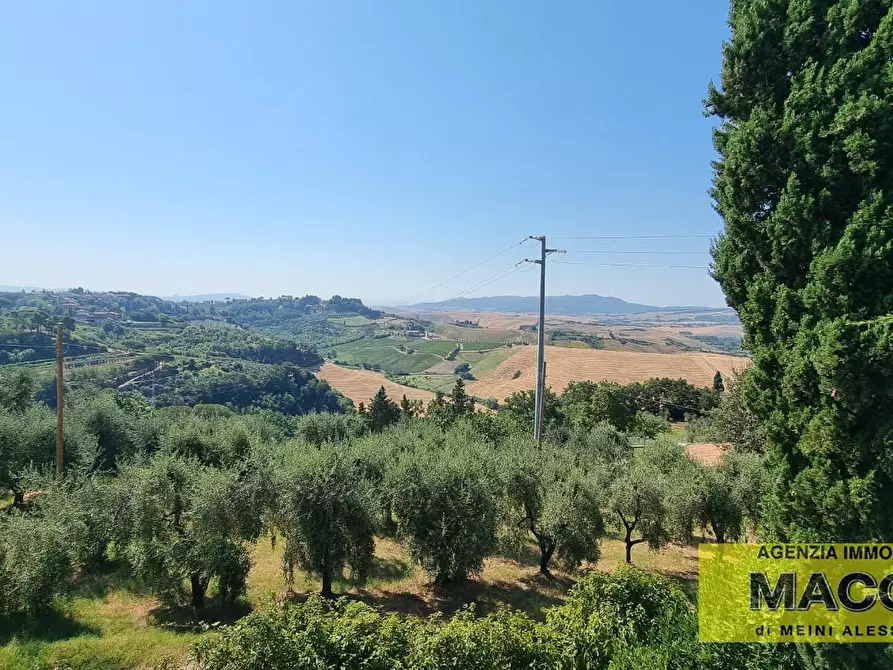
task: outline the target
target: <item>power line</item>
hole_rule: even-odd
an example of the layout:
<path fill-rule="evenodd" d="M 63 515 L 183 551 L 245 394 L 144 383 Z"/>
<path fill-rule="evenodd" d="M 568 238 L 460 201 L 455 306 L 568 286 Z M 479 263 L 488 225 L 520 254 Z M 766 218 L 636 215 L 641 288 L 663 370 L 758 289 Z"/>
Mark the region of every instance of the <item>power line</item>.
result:
<path fill-rule="evenodd" d="M 523 244 L 527 238 L 524 239 L 510 245 L 504 249 L 447 279 L 397 306 L 400 307 L 407 305 L 430 293 L 435 290 L 476 269 L 502 255 L 514 248 Z"/>
<path fill-rule="evenodd" d="M 565 252 L 569 254 L 597 254 L 601 255 L 624 254 L 647 254 L 651 255 L 655 254 L 662 255 L 703 255 L 711 253 L 705 250 L 701 251 L 667 250 L 572 250 Z"/>
<path fill-rule="evenodd" d="M 643 264 L 621 263 L 596 263 L 586 262 L 564 261 L 552 261 L 556 264 L 562 264 L 585 265 L 601 267 L 617 267 L 640 268 L 663 268 L 686 269 L 710 269 L 709 266 L 697 265 L 665 264 Z"/>
<path fill-rule="evenodd" d="M 518 261 L 512 265 L 471 286 L 455 296 L 455 298 L 465 297 L 468 294 L 483 287 L 501 279 L 518 270 L 525 261 Z"/>
<path fill-rule="evenodd" d="M 601 240 L 658 239 L 713 239 L 713 235 L 582 235 L 578 236 L 549 236 L 553 239 L 580 239 Z"/>

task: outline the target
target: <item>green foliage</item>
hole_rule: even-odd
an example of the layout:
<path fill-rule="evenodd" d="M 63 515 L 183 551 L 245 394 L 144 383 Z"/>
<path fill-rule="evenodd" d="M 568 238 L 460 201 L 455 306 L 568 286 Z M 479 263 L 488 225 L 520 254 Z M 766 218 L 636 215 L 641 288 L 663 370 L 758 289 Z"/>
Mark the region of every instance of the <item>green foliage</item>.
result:
<path fill-rule="evenodd" d="M 759 419 L 747 405 L 744 395 L 747 385 L 742 383 L 742 378 L 747 377 L 748 372 L 730 381 L 728 388 L 721 395 L 718 406 L 707 415 L 693 420 L 687 428 L 688 437 L 691 441 L 712 442 L 723 444 L 731 444 L 738 452 L 763 453 L 765 449 L 765 432 Z"/>
<path fill-rule="evenodd" d="M 654 439 L 659 435 L 670 430 L 669 422 L 662 417 L 643 411 L 638 411 L 628 427 L 628 431 L 633 435 L 640 436 L 645 438 Z"/>
<path fill-rule="evenodd" d="M 712 390 L 695 387 L 682 379 L 654 378 L 646 381 L 623 385 L 612 382 L 594 382 L 590 381 L 574 382 L 568 385 L 561 397 L 561 407 L 570 426 L 579 430 L 589 430 L 598 423 L 607 422 L 620 430 L 653 429 L 657 427 L 657 423 L 636 424 L 638 413 L 667 416 L 675 420 L 681 420 L 687 416 L 705 414 L 715 406 L 717 396 Z"/>
<path fill-rule="evenodd" d="M 725 391 L 723 377 L 721 372 L 717 370 L 715 373 L 713 381 L 713 390 L 718 393 L 721 393 Z"/>
<path fill-rule="evenodd" d="M 485 472 L 480 461 L 481 446 L 449 439 L 442 447 L 421 452 L 414 458 L 403 460 L 394 476 L 394 506 L 400 534 L 407 539 L 410 554 L 440 585 L 463 580 L 469 574 L 480 573 L 484 558 L 495 549 L 498 518 L 497 484 Z"/>
<path fill-rule="evenodd" d="M 531 534 L 537 542 L 540 552 L 540 573 L 549 574 L 549 565 L 554 555 L 562 566 L 569 570 L 575 570 L 583 560 L 597 561 L 600 555 L 599 540 L 605 530 L 602 514 L 604 482 L 598 478 L 599 471 L 589 471 L 577 463 L 573 454 L 557 449 L 539 450 L 522 441 L 522 446 L 508 456 L 505 466 L 506 491 L 512 503 L 518 529 Z"/>
<path fill-rule="evenodd" d="M 379 432 L 391 425 L 395 424 L 401 417 L 400 409 L 387 395 L 383 385 L 371 400 L 368 411 L 368 417 L 370 429 L 374 432 Z"/>
<path fill-rule="evenodd" d="M 215 325 L 211 326 L 190 326 L 177 333 L 176 337 L 170 341 L 168 347 L 174 351 L 185 355 L 199 357 L 219 357 L 234 358 L 269 364 L 290 364 L 303 367 L 309 367 L 321 364 L 322 360 L 311 346 L 299 344 L 292 340 L 268 337 L 226 325 Z"/>
<path fill-rule="evenodd" d="M 116 397 L 110 393 L 101 393 L 86 397 L 77 397 L 72 405 L 73 417 L 82 431 L 95 439 L 98 449 L 98 457 L 93 467 L 100 470 L 114 470 L 121 459 L 135 456 L 144 446 L 140 441 L 140 436 L 137 427 L 137 418 L 123 409 L 116 401 Z"/>
<path fill-rule="evenodd" d="M 719 465 L 701 469 L 700 491 L 698 501 L 698 521 L 702 527 L 711 529 L 717 542 L 736 541 L 746 536 L 748 522 L 754 528 L 760 519 L 762 497 L 767 489 L 765 467 L 760 456 L 753 454 L 740 454 L 728 450 Z"/>
<path fill-rule="evenodd" d="M 256 540 L 261 530 L 261 486 L 257 480 L 237 471 L 212 468 L 176 455 L 161 452 L 145 466 L 126 466 L 120 473 L 120 501 L 123 517 L 116 543 L 132 567 L 135 575 L 163 600 L 174 603 L 182 600 L 184 579 L 190 581 L 192 606 L 202 608 L 210 582 L 216 578 L 218 593 L 225 599 L 234 599 L 243 593 L 249 565 L 245 542 Z"/>
<path fill-rule="evenodd" d="M 0 409 L 12 412 L 24 412 L 32 402 L 37 387 L 37 383 L 31 371 L 24 369 L 20 369 L 13 371 L 0 371 Z"/>
<path fill-rule="evenodd" d="M 0 615 L 6 615 L 36 612 L 47 609 L 53 597 L 64 592 L 69 588 L 76 568 L 76 564 L 71 545 L 67 542 L 66 528 L 59 520 L 20 512 L 14 512 L 0 516 Z"/>
<path fill-rule="evenodd" d="M 893 503 L 893 483 L 887 461 L 893 430 L 893 395 L 886 372 L 893 363 L 893 221 L 893 97 L 889 96 L 893 81 L 893 23 L 889 1 L 766 2 L 736 0 L 730 16 L 731 38 L 725 47 L 721 89 L 710 87 L 706 109 L 722 121 L 713 136 L 720 158 L 715 164 L 713 199 L 726 224 L 714 247 L 714 274 L 744 325 L 745 347 L 753 353 L 753 366 L 742 383 L 745 401 L 764 425 L 770 467 L 776 482 L 769 499 L 766 529 L 772 538 L 802 541 L 886 541 L 893 537 L 893 521 L 887 511 Z"/>
<path fill-rule="evenodd" d="M 574 667 L 606 667 L 609 661 L 622 650 L 640 646 L 663 648 L 665 654 L 680 661 L 692 651 L 692 638 L 696 636 L 696 625 L 688 608 L 687 599 L 679 588 L 663 578 L 627 565 L 612 574 L 593 572 L 573 587 L 565 604 L 549 612 L 548 625 L 554 629 L 557 638 L 563 642 L 564 653 L 573 660 Z"/>
<path fill-rule="evenodd" d="M 641 543 L 647 543 L 650 548 L 655 549 L 662 547 L 671 539 L 670 520 L 670 511 L 668 507 L 667 490 L 664 486 L 664 478 L 653 464 L 634 459 L 631 463 L 618 464 L 611 468 L 610 487 L 606 507 L 611 523 L 623 533 L 626 547 L 626 562 L 631 563 L 631 551 L 634 546 Z"/>
<path fill-rule="evenodd" d="M 172 374 L 155 379 L 154 383 L 140 389 L 145 394 L 151 394 L 156 406 L 208 404 L 224 404 L 233 408 L 242 409 L 253 407 L 269 409 L 286 414 L 298 415 L 315 411 L 337 412 L 343 409 L 339 396 L 323 381 L 318 380 L 310 373 L 299 368 L 283 365 L 268 365 L 245 363 L 229 363 L 203 366 L 187 365 Z"/>
<path fill-rule="evenodd" d="M 456 419 L 461 419 L 474 413 L 475 410 L 473 398 L 468 395 L 465 389 L 464 381 L 461 378 L 456 380 L 451 396 L 452 406 L 452 410 Z"/>
<path fill-rule="evenodd" d="M 333 444 L 347 441 L 365 434 L 368 430 L 367 417 L 359 414 L 311 413 L 298 419 L 295 430 L 295 435 L 305 442 L 317 446 L 327 443 Z"/>
<path fill-rule="evenodd" d="M 533 428 L 535 413 L 535 392 L 531 390 L 515 392 L 505 400 L 501 407 L 501 411 L 511 414 L 520 422 Z M 558 398 L 551 388 L 546 388 L 543 400 L 543 424 L 546 428 L 564 424 L 564 415 Z"/>
<path fill-rule="evenodd" d="M 23 481 L 28 474 L 44 473 L 51 469 L 55 461 L 56 439 L 56 415 L 42 404 L 32 404 L 22 412 L 8 412 L 0 409 L 0 490 L 12 490 L 16 505 L 22 504 L 25 490 Z M 98 455 L 95 438 L 86 434 L 74 423 L 64 434 L 63 453 L 66 468 L 70 469 L 92 464 Z"/>
<path fill-rule="evenodd" d="M 782 669 L 797 670 L 802 667 L 795 653 L 783 645 L 722 645 L 697 643 L 697 621 L 680 589 L 666 579 L 632 568 L 623 568 L 610 575 L 593 571 L 574 587 L 566 604 L 548 610 L 546 623 L 539 623 L 507 608 L 479 618 L 471 608 L 462 609 L 448 620 L 437 614 L 423 619 L 386 614 L 364 603 L 344 600 L 329 603 L 313 596 L 303 604 L 288 603 L 265 608 L 197 644 L 193 660 L 206 670 L 245 670 L 262 667 L 270 670 L 332 668 L 381 670 L 400 669 L 504 670 L 508 668 L 553 668 L 557 670 L 584 668 L 665 668 L 756 670 Z"/>
<path fill-rule="evenodd" d="M 291 452 L 289 460 L 281 466 L 276 481 L 277 496 L 273 518 L 275 526 L 285 539 L 284 567 L 289 583 L 293 583 L 294 567 L 298 565 L 322 577 L 322 596 L 332 596 L 332 579 L 340 575 L 345 564 L 351 568 L 352 578 L 362 582 L 372 561 L 374 524 L 371 493 L 356 464 L 337 451 L 297 450 Z"/>

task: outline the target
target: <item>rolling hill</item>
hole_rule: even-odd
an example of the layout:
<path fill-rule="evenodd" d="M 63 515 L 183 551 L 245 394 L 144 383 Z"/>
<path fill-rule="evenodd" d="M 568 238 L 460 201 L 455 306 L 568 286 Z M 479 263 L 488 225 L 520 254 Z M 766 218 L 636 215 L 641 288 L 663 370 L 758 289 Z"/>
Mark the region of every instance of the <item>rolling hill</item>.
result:
<path fill-rule="evenodd" d="M 578 295 L 546 296 L 546 310 L 549 314 L 573 316 L 591 314 L 634 314 L 654 312 L 667 312 L 684 311 L 689 313 L 701 311 L 717 312 L 724 311 L 734 314 L 733 310 L 726 308 L 696 307 L 664 307 L 628 302 L 619 298 L 594 294 Z M 431 303 L 420 303 L 412 305 L 412 309 L 435 311 L 468 310 L 519 313 L 535 313 L 539 310 L 538 296 L 493 296 L 492 297 L 460 298 Z"/>

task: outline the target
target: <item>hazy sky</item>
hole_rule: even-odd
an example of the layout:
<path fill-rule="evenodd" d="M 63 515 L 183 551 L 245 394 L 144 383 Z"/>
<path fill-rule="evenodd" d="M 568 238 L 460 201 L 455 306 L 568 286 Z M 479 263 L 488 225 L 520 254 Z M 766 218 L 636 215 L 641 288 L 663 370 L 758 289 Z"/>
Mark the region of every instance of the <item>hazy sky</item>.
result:
<path fill-rule="evenodd" d="M 200 1 L 52 2 L 5 0 L 0 9 L 0 284 L 132 290 L 159 295 L 230 291 L 256 295 L 341 293 L 374 302 L 408 300 L 530 234 L 567 236 L 549 245 L 610 253 L 570 254 L 547 270 L 549 294 L 597 293 L 656 304 L 724 304 L 719 289 L 703 268 L 605 267 L 605 264 L 707 266 L 709 238 L 578 240 L 572 236 L 714 235 L 722 224 L 710 204 L 711 121 L 703 117 L 701 99 L 720 68 L 728 5 L 718 0 L 615 2 L 431 1 L 204 2 Z M 452 298 L 536 251 L 530 242 L 427 294 L 424 300 Z M 468 295 L 536 294 L 537 272 L 515 272 Z M 691 255 L 618 252 L 691 251 Z"/>

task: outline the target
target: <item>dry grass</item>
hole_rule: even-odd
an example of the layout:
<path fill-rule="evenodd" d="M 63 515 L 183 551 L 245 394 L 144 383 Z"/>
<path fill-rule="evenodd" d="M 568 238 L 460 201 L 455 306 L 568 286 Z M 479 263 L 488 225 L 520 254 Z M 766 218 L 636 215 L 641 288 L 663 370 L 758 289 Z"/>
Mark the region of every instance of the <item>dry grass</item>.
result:
<path fill-rule="evenodd" d="M 335 593 L 359 599 L 387 610 L 413 615 L 425 615 L 437 611 L 449 613 L 468 603 L 474 603 L 479 612 L 485 613 L 504 605 L 515 607 L 538 619 L 544 616 L 543 608 L 563 602 L 576 578 L 552 566 L 552 577 L 539 574 L 539 553 L 532 541 L 525 543 L 510 555 L 487 558 L 481 574 L 449 589 L 434 586 L 429 575 L 413 563 L 404 546 L 392 538 L 378 537 L 375 544 L 375 558 L 371 572 L 365 584 L 357 584 L 348 574 L 336 580 Z M 633 551 L 633 564 L 682 582 L 689 594 L 696 589 L 697 571 L 697 547 L 671 544 L 659 551 L 651 551 L 639 544 Z M 253 564 L 248 583 L 248 600 L 254 604 L 284 597 L 287 591 L 281 568 L 281 543 L 274 550 L 266 538 L 256 546 L 252 555 Z M 601 542 L 602 558 L 586 568 L 611 572 L 625 561 L 624 543 L 609 537 Z M 319 578 L 300 572 L 295 575 L 291 596 L 300 599 L 320 590 Z"/>
<path fill-rule="evenodd" d="M 655 377 L 683 378 L 698 386 L 711 386 L 715 372 L 719 370 L 725 377 L 748 366 L 749 359 L 718 354 L 692 353 L 663 354 L 571 349 L 556 347 L 546 347 L 547 384 L 557 391 L 563 390 L 570 382 L 586 380 L 598 381 L 605 380 L 627 384 Z M 483 378 L 469 385 L 469 392 L 479 397 L 492 397 L 503 399 L 517 391 L 533 389 L 535 385 L 536 351 L 534 347 L 520 347 L 516 353 Z M 517 369 L 522 373 L 518 378 L 512 378 Z"/>
<path fill-rule="evenodd" d="M 396 401 L 400 400 L 404 394 L 411 400 L 419 399 L 426 403 L 435 396 L 433 392 L 400 385 L 389 380 L 382 374 L 374 371 L 350 369 L 326 362 L 321 368 L 317 374 L 319 378 L 327 381 L 330 386 L 351 399 L 356 404 L 362 402 L 368 405 L 369 402 L 382 385 L 390 398 Z"/>
<path fill-rule="evenodd" d="M 0 628 L 0 668 L 12 670 L 32 670 L 39 667 L 69 667 L 74 669 L 151 668 L 167 658 L 177 664 L 185 661 L 190 646 L 204 634 L 190 610 L 164 610 L 155 598 L 135 590 L 121 570 L 80 583 L 75 595 L 58 601 L 50 612 L 38 619 L 16 619 L 10 628 Z M 545 617 L 545 608 L 562 603 L 577 577 L 555 569 L 550 577 L 538 574 L 539 553 L 531 541 L 519 547 L 512 555 L 488 558 L 481 574 L 449 589 L 434 586 L 427 574 L 412 562 L 402 544 L 389 537 L 376 538 L 374 563 L 367 583 L 358 584 L 347 575 L 335 581 L 335 593 L 366 602 L 382 609 L 410 615 L 425 615 L 437 611 L 451 613 L 471 602 L 481 614 L 505 605 L 517 608 L 540 620 Z M 282 573 L 282 544 L 265 537 L 251 549 L 252 566 L 248 579 L 246 604 L 231 611 L 210 612 L 205 622 L 226 621 L 269 602 L 289 597 L 301 600 L 320 589 L 319 578 L 298 570 L 289 592 Z M 671 545 L 655 553 L 640 545 L 633 551 L 633 564 L 665 575 L 681 583 L 692 598 L 697 590 L 697 547 Z M 602 541 L 602 559 L 586 568 L 610 572 L 624 561 L 624 545 L 617 538 Z"/>
<path fill-rule="evenodd" d="M 717 465 L 721 462 L 723 454 L 726 449 L 730 448 L 730 445 L 726 445 L 711 443 L 694 443 L 687 446 L 686 450 L 689 456 L 705 465 Z"/>

